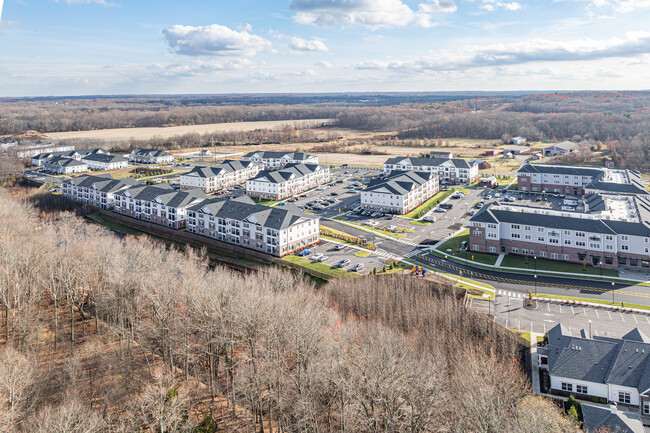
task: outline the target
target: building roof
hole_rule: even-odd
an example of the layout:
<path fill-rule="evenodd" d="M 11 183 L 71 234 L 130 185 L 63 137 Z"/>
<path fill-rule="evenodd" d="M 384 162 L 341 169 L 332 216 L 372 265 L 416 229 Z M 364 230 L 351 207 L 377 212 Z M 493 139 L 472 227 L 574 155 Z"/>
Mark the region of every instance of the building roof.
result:
<path fill-rule="evenodd" d="M 127 159 L 120 155 L 114 155 L 99 153 L 91 153 L 81 157 L 83 161 L 91 161 L 105 163 L 116 163 L 127 162 Z"/>
<path fill-rule="evenodd" d="M 151 149 L 134 149 L 132 152 L 133 155 L 151 157 L 155 157 L 172 156 L 170 153 L 163 151 Z"/>
<path fill-rule="evenodd" d="M 637 389 L 640 394 L 650 389 L 650 343 L 641 340 L 648 338 L 638 329 L 625 335 L 620 339 L 600 337 L 596 336 L 592 338 L 574 337 L 561 325 L 557 325 L 549 331 L 549 344 L 539 353 L 547 355 L 548 359 L 549 373 L 554 376 L 597 383 L 619 385 Z"/>
<path fill-rule="evenodd" d="M 437 167 L 446 163 L 452 165 L 456 168 L 468 169 L 477 164 L 460 158 L 431 158 L 409 157 L 395 157 L 387 159 L 384 165 L 389 165 L 403 164 L 410 165 L 414 167 L 419 166 L 430 166 Z"/>
<path fill-rule="evenodd" d="M 563 141 L 563 142 L 552 144 L 544 148 L 544 150 L 549 149 L 557 148 L 566 151 L 570 151 L 576 147 L 580 145 L 579 144 L 574 142 L 568 141 Z"/>
<path fill-rule="evenodd" d="M 71 158 L 61 157 L 53 157 L 46 160 L 47 165 L 48 164 L 52 164 L 57 165 L 64 167 L 85 166 L 87 166 L 87 164 L 76 160 Z"/>
<path fill-rule="evenodd" d="M 598 175 L 602 172 L 603 169 L 586 167 L 549 165 L 547 164 L 533 164 L 527 163 L 518 170 L 518 173 L 545 174 L 573 175 L 576 176 L 587 176 L 594 177 Z"/>
<path fill-rule="evenodd" d="M 219 218 L 226 218 L 248 222 L 252 224 L 259 224 L 265 227 L 278 230 L 289 227 L 297 223 L 310 219 L 315 219 L 291 208 L 287 209 L 276 207 L 271 207 L 255 204 L 247 195 L 234 199 L 215 198 L 191 207 L 190 210 L 209 214 Z"/>
<path fill-rule="evenodd" d="M 135 186 L 117 194 L 119 195 L 130 196 L 137 200 L 153 202 L 155 201 L 166 206 L 177 208 L 187 206 L 193 204 L 198 200 L 205 200 L 209 198 L 205 193 L 197 189 L 186 191 L 179 191 L 174 189 L 168 184 L 163 184 L 159 185 L 145 185 Z"/>
<path fill-rule="evenodd" d="M 111 193 L 138 185 L 138 182 L 133 178 L 115 179 L 109 174 L 103 174 L 99 175 L 85 175 L 70 179 L 66 183 L 74 185 L 80 188 L 93 188 L 93 186 L 99 191 L 107 193 Z"/>
<path fill-rule="evenodd" d="M 254 177 L 248 180 L 252 181 L 275 183 L 282 183 L 294 178 L 302 177 L 323 169 L 318 164 L 310 164 L 294 163 L 292 164 L 288 164 L 283 168 L 279 170 L 265 170 L 261 171 Z"/>
<path fill-rule="evenodd" d="M 405 195 L 429 181 L 434 175 L 431 173 L 426 172 L 404 171 L 399 171 L 393 170 L 390 175 L 383 179 L 377 179 L 371 180 L 364 191 L 385 194 Z"/>
<path fill-rule="evenodd" d="M 90 155 L 103 154 L 109 154 L 109 152 L 108 152 L 103 149 L 99 148 L 93 148 L 91 149 L 80 149 L 75 151 L 76 154 L 82 157 L 85 157 Z"/>
<path fill-rule="evenodd" d="M 585 431 L 588 433 L 608 432 L 617 433 L 644 433 L 645 431 L 640 416 L 636 414 L 599 406 L 583 403 L 581 406 Z"/>
<path fill-rule="evenodd" d="M 241 158 L 251 158 L 274 159 L 279 159 L 283 158 L 289 160 L 299 161 L 303 161 L 307 160 L 316 156 L 317 155 L 308 154 L 304 152 L 292 152 L 270 151 L 256 151 L 252 152 L 249 152 Z"/>
<path fill-rule="evenodd" d="M 215 166 L 206 167 L 202 166 L 196 166 L 190 171 L 181 176 L 187 176 L 203 178 L 214 177 L 227 173 L 229 173 L 245 169 L 256 163 L 249 161 L 225 160 L 223 163 Z"/>
<path fill-rule="evenodd" d="M 73 158 L 77 152 L 73 151 L 65 151 L 63 152 L 52 152 L 42 153 L 33 157 L 32 158 L 32 159 L 43 160 L 48 159 L 52 157 L 62 157 Z"/>

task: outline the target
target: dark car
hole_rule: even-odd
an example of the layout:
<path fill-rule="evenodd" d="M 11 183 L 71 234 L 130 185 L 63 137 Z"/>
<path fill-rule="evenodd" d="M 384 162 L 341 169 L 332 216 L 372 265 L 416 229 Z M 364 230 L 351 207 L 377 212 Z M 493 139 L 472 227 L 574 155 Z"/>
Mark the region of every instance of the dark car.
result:
<path fill-rule="evenodd" d="M 333 196 L 337 196 L 340 194 L 337 192 L 331 192 L 330 195 Z"/>
<path fill-rule="evenodd" d="M 453 205 L 449 203 L 442 203 L 438 205 L 440 206 L 438 207 L 440 207 L 444 209 L 449 209 L 453 208 Z"/>

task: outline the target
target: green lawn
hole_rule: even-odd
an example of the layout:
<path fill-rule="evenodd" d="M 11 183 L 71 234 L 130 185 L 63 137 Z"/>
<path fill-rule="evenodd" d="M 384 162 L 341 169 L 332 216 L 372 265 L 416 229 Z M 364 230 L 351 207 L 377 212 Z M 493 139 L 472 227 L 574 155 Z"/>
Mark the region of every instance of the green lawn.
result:
<path fill-rule="evenodd" d="M 360 250 L 354 254 L 355 256 L 360 257 L 366 257 L 370 255 L 372 251 Z"/>
<path fill-rule="evenodd" d="M 377 275 L 386 275 L 394 273 L 401 273 L 405 270 L 410 270 L 411 268 L 412 267 L 399 261 L 393 269 L 388 269 L 388 264 L 386 267 L 386 272 L 382 272 L 380 268 L 377 271 Z"/>
<path fill-rule="evenodd" d="M 253 197 L 253 201 L 257 204 L 259 204 L 267 206 L 271 206 L 276 204 L 280 202 L 279 201 L 269 200 L 265 200 L 254 198 Z"/>
<path fill-rule="evenodd" d="M 536 297 L 550 298 L 555 299 L 566 300 L 570 300 L 583 302 L 587 302 L 605 305 L 623 306 L 621 302 L 612 302 L 607 300 L 601 299 L 581 298 L 577 297 L 563 296 L 559 295 L 537 294 Z M 646 305 L 629 303 L 625 303 L 625 307 L 634 308 L 639 309 L 650 310 L 650 306 Z"/>
<path fill-rule="evenodd" d="M 536 261 L 536 270 L 562 272 L 578 274 L 587 274 L 600 276 L 601 270 L 600 268 L 587 265 L 585 269 L 579 264 L 548 260 L 538 258 Z M 506 255 L 503 260 L 501 266 L 506 267 L 519 268 L 534 272 L 535 270 L 535 260 L 532 258 L 527 258 L 522 256 L 510 255 Z M 604 269 L 602 271 L 603 276 L 609 276 L 618 277 L 618 270 Z"/>
<path fill-rule="evenodd" d="M 292 263 L 309 270 L 313 270 L 336 278 L 356 278 L 361 276 L 361 274 L 354 272 L 349 272 L 345 269 L 337 268 L 321 263 L 315 263 L 308 259 L 292 255 L 282 257 L 282 260 Z"/>
<path fill-rule="evenodd" d="M 403 216 L 409 218 L 419 218 L 420 214 L 424 212 L 432 209 L 440 202 L 455 192 L 453 188 L 448 191 L 441 191 L 429 199 L 419 206 L 415 208 Z"/>
<path fill-rule="evenodd" d="M 419 220 L 413 220 L 409 222 L 411 223 L 409 224 L 425 226 L 430 224 L 431 223 Z"/>
<path fill-rule="evenodd" d="M 321 238 L 345 244 L 359 246 L 362 240 L 359 238 L 339 230 L 321 226 L 320 229 L 320 234 Z M 373 243 L 369 242 L 365 242 L 364 247 L 373 250 L 377 248 Z M 341 239 L 334 236 L 339 236 L 343 238 Z"/>
<path fill-rule="evenodd" d="M 519 335 L 521 338 L 527 342 L 530 347 L 531 341 L 531 333 L 527 331 L 519 331 L 511 330 L 511 332 L 512 332 Z"/>
<path fill-rule="evenodd" d="M 105 216 L 98 212 L 95 212 L 86 216 L 88 218 L 114 231 L 119 233 L 135 235 L 139 235 L 143 234 L 143 232 L 121 224 L 108 220 Z"/>
<path fill-rule="evenodd" d="M 448 255 L 468 260 L 471 265 L 471 262 L 481 263 L 490 265 L 494 265 L 498 257 L 497 255 L 478 253 L 464 250 L 460 250 L 461 243 L 466 240 L 469 244 L 469 228 L 458 235 L 448 240 L 437 249 L 444 255 Z"/>

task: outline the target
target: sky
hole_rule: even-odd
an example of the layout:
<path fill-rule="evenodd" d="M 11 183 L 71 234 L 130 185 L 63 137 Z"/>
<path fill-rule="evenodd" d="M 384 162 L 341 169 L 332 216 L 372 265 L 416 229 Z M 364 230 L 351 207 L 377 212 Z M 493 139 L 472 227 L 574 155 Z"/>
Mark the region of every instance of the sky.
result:
<path fill-rule="evenodd" d="M 0 0 L 0 97 L 133 94 L 337 92 L 561 90 L 650 90 L 650 0 L 199 0 Z"/>

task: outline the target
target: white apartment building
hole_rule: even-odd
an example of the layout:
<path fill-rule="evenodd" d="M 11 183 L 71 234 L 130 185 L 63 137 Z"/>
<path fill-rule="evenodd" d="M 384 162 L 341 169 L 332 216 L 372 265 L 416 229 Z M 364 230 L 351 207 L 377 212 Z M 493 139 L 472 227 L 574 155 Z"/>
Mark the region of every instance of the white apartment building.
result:
<path fill-rule="evenodd" d="M 533 207 L 504 204 L 491 204 L 484 207 L 470 219 L 470 251 L 498 254 L 502 252 L 532 257 L 584 264 L 611 269 L 622 268 L 648 272 L 650 268 L 650 199 L 646 196 L 631 196 L 595 194 L 583 197 L 584 212 L 559 211 Z"/>
<path fill-rule="evenodd" d="M 246 181 L 246 191 L 248 196 L 257 198 L 273 200 L 282 200 L 301 193 L 322 184 L 330 181 L 330 171 L 328 167 L 310 164 L 288 164 L 282 169 L 274 171 L 263 170 L 258 175 Z"/>
<path fill-rule="evenodd" d="M 32 157 L 32 166 L 40 166 L 43 161 L 49 158 L 54 157 L 62 157 L 74 159 L 80 162 L 84 158 L 91 155 L 109 155 L 111 153 L 99 148 L 93 149 L 87 149 L 75 150 L 56 152 L 51 152 L 41 153 Z"/>
<path fill-rule="evenodd" d="M 167 184 L 163 185 L 149 186 L 139 185 L 116 193 L 114 197 L 114 209 L 117 213 L 161 225 L 177 229 L 184 228 L 186 224 L 187 209 L 209 198 L 203 192 L 197 189 L 189 191 L 176 191 Z"/>
<path fill-rule="evenodd" d="M 71 174 L 84 172 L 88 171 L 88 164 L 78 161 L 74 159 L 62 157 L 52 157 L 41 162 L 41 167 L 45 170 L 54 173 L 67 175 Z"/>
<path fill-rule="evenodd" d="M 242 161 L 251 161 L 262 165 L 268 170 L 281 168 L 289 164 L 318 164 L 319 161 L 318 156 L 301 152 L 289 152 L 267 151 L 258 151 L 256 152 L 250 152 L 242 157 Z"/>
<path fill-rule="evenodd" d="M 319 218 L 305 215 L 292 206 L 282 208 L 257 205 L 248 197 L 244 196 L 234 199 L 212 199 L 191 207 L 188 211 L 187 230 L 192 233 L 273 255 L 281 257 L 320 241 L 319 228 Z"/>
<path fill-rule="evenodd" d="M 404 157 L 389 158 L 384 164 L 384 174 L 388 175 L 393 171 L 411 171 L 431 173 L 438 176 L 442 183 L 460 184 L 458 183 L 468 184 L 473 183 L 479 177 L 479 167 L 477 163 L 458 158 L 426 158 Z"/>
<path fill-rule="evenodd" d="M 70 179 L 61 184 L 63 196 L 76 201 L 98 207 L 102 209 L 112 209 L 114 204 L 114 194 L 139 184 L 134 178 L 127 178 L 119 180 L 113 179 L 110 174 L 94 175 L 85 175 Z"/>
<path fill-rule="evenodd" d="M 128 158 L 130 162 L 142 163 L 147 164 L 162 164 L 171 163 L 174 161 L 174 157 L 172 154 L 162 151 L 150 149 L 135 149 L 129 154 Z"/>
<path fill-rule="evenodd" d="M 95 153 L 82 156 L 81 162 L 88 164 L 89 169 L 106 171 L 107 170 L 115 170 L 129 167 L 128 166 L 128 160 L 120 155 L 114 155 L 99 153 Z"/>
<path fill-rule="evenodd" d="M 42 153 L 63 152 L 74 151 L 74 146 L 68 145 L 59 145 L 52 143 L 47 143 L 45 144 L 22 145 L 14 146 L 11 150 L 16 152 L 17 157 L 21 159 L 25 159 L 33 157 L 38 155 Z"/>
<path fill-rule="evenodd" d="M 410 171 L 406 172 L 398 171 L 393 171 L 383 179 L 376 179 L 371 181 L 365 189 L 361 193 L 361 207 L 366 210 L 385 212 L 400 214 L 405 214 L 415 208 L 434 195 L 439 191 L 439 183 L 438 176 L 431 173 Z"/>
<path fill-rule="evenodd" d="M 250 178 L 255 177 L 263 169 L 263 165 L 250 161 L 244 161 L 226 160 L 220 165 L 209 167 L 204 167 L 198 166 L 186 173 L 180 175 L 180 184 L 182 189 L 198 188 L 208 193 L 225 188 L 244 183 Z"/>

